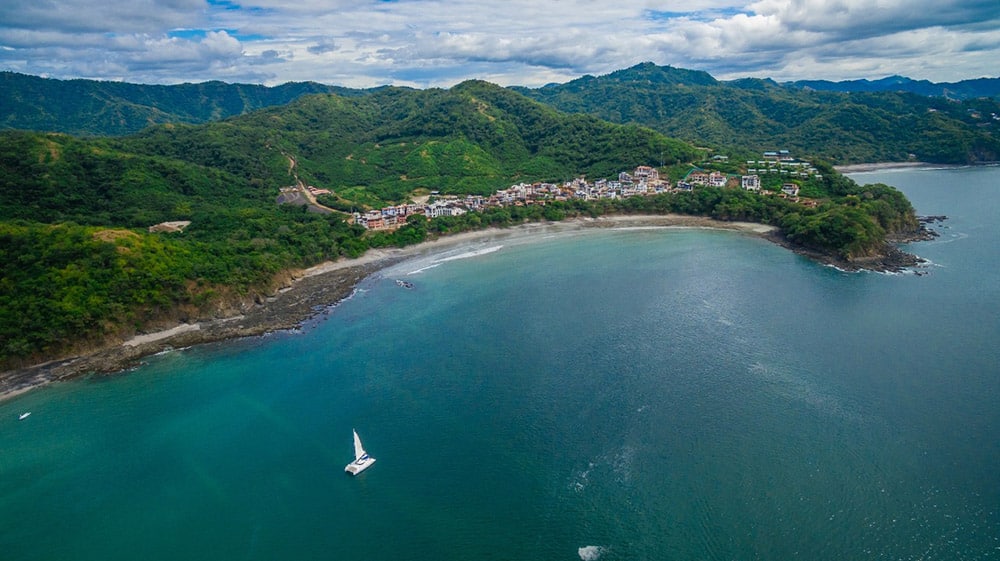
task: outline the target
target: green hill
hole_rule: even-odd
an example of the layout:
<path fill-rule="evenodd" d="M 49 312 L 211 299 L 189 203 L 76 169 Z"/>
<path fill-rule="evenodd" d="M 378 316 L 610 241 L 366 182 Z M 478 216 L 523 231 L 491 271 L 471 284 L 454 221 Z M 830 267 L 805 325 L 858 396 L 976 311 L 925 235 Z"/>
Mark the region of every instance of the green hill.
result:
<path fill-rule="evenodd" d="M 977 78 L 948 83 L 935 83 L 925 80 L 915 80 L 897 75 L 875 80 L 851 80 L 835 82 L 824 80 L 802 80 L 784 83 L 788 87 L 802 89 L 849 92 L 878 92 L 885 91 L 908 92 L 931 97 L 941 97 L 960 100 L 983 98 L 1000 99 L 1000 78 Z"/>
<path fill-rule="evenodd" d="M 339 192 L 346 202 L 374 205 L 404 201 L 414 189 L 438 190 L 445 194 L 488 193 L 517 181 L 551 181 L 568 179 L 581 174 L 603 178 L 631 166 L 660 162 L 671 163 L 693 161 L 701 153 L 690 146 L 643 127 L 614 125 L 590 116 L 562 114 L 506 89 L 483 82 L 470 81 L 448 90 L 433 89 L 422 91 L 388 88 L 358 97 L 327 95 L 307 96 L 285 106 L 201 126 L 162 126 L 114 142 L 123 150 L 186 161 L 254 179 L 271 189 L 290 184 L 287 156 L 294 156 L 300 180 Z"/>
<path fill-rule="evenodd" d="M 309 82 L 289 83 L 274 87 L 244 84 L 229 84 L 217 81 L 194 84 L 166 85 L 149 85 L 87 80 L 56 80 L 9 72 L 0 72 L 0 128 L 57 132 L 88 136 L 120 135 L 133 133 L 151 125 L 167 123 L 201 123 L 247 113 L 265 107 L 285 104 L 303 95 L 315 93 L 336 93 L 340 95 L 361 95 L 362 91 Z"/>
<path fill-rule="evenodd" d="M 587 75 L 571 82 L 534 89 L 516 87 L 511 89 L 566 112 L 590 114 L 615 123 L 647 126 L 697 145 L 749 156 L 779 148 L 839 164 L 915 160 L 942 163 L 974 163 L 1000 160 L 1000 99 L 974 98 L 975 86 L 993 83 L 988 80 L 939 85 L 945 89 L 916 89 L 912 94 L 894 90 L 912 82 L 846 83 L 831 89 L 872 91 L 818 91 L 819 83 L 778 84 L 770 80 L 746 79 L 722 82 L 703 72 L 645 63 L 598 77 Z M 203 124 L 289 103 L 307 94 L 332 93 L 342 97 L 366 97 L 390 89 L 399 97 L 400 88 L 350 89 L 310 82 L 285 84 L 274 87 L 216 82 L 162 86 L 86 80 L 56 80 L 0 71 L 0 128 L 57 132 L 88 136 L 128 135 L 155 124 Z M 961 89 L 960 102 L 947 97 Z M 920 95 L 941 91 L 945 96 Z"/>
<path fill-rule="evenodd" d="M 781 86 L 769 80 L 747 79 L 721 83 L 702 73 L 645 63 L 600 77 L 587 76 L 570 82 L 536 89 L 514 88 L 519 92 L 564 111 L 592 114 L 615 123 L 640 123 L 670 136 L 726 151 L 740 151 L 748 157 L 767 150 L 788 149 L 797 154 L 841 164 L 867 162 L 915 160 L 942 163 L 974 163 L 1000 160 L 1000 122 L 992 116 L 1000 114 L 1000 101 L 988 99 L 957 101 L 896 92 L 821 92 Z"/>

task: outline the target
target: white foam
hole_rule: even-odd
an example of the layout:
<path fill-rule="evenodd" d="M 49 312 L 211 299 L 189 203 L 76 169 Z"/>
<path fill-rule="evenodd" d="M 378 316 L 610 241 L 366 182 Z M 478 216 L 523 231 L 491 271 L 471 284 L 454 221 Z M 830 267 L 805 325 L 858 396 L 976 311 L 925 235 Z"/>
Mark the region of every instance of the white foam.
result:
<path fill-rule="evenodd" d="M 412 271 L 407 272 L 406 275 L 414 275 L 419 274 L 427 270 L 440 266 L 440 262 L 435 262 L 429 265 L 421 267 Z"/>
<path fill-rule="evenodd" d="M 582 561 L 596 561 L 605 552 L 605 548 L 601 546 L 590 545 L 578 548 L 578 552 L 579 556 Z"/>
<path fill-rule="evenodd" d="M 470 258 L 488 254 L 501 250 L 504 245 L 499 245 L 497 246 L 492 246 L 466 252 L 457 255 L 440 258 L 434 262 L 436 263 L 440 263 L 454 260 Z"/>
<path fill-rule="evenodd" d="M 440 266 L 444 263 L 451 261 L 476 257 L 498 251 L 504 247 L 501 245 L 487 247 L 466 251 L 454 255 L 438 256 L 429 256 L 418 261 L 410 261 L 407 267 L 416 267 L 401 274 L 410 275 L 416 275 Z"/>
<path fill-rule="evenodd" d="M 946 236 L 942 235 L 930 240 L 917 243 L 923 243 L 927 245 L 932 245 L 947 244 L 962 240 L 969 238 L 969 234 L 960 232 L 954 232 Z"/>

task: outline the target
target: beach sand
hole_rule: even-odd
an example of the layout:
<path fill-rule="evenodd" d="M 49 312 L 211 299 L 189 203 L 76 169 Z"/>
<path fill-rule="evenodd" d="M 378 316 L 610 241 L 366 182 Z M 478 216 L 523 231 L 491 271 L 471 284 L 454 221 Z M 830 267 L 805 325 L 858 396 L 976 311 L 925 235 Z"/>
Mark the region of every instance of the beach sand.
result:
<path fill-rule="evenodd" d="M 676 215 L 617 215 L 597 218 L 584 218 L 552 223 L 532 223 L 505 229 L 491 229 L 446 236 L 405 248 L 370 250 L 357 259 L 344 259 L 323 263 L 298 273 L 290 285 L 239 314 L 220 319 L 210 318 L 176 325 L 163 330 L 140 334 L 125 341 L 110 341 L 107 346 L 90 354 L 62 358 L 25 368 L 0 373 L 0 401 L 52 382 L 87 375 L 119 372 L 140 362 L 143 357 L 171 349 L 295 328 L 349 296 L 362 280 L 384 268 L 413 257 L 425 256 L 499 236 L 530 237 L 543 233 L 568 232 L 588 228 L 669 227 L 729 229 L 767 237 L 774 227 L 755 223 L 719 221 L 703 217 Z"/>
<path fill-rule="evenodd" d="M 914 162 L 908 161 L 906 162 L 884 162 L 857 164 L 834 166 L 834 169 L 839 173 L 844 174 L 870 172 L 899 169 L 941 168 L 946 166 L 940 164 L 932 164 L 924 162 Z"/>

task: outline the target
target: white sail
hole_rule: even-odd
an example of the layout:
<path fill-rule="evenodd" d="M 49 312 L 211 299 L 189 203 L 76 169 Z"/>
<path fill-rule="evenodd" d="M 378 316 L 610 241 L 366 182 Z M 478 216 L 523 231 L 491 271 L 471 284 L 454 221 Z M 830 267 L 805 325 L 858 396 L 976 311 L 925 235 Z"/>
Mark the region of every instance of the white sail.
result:
<path fill-rule="evenodd" d="M 359 460 L 365 456 L 366 456 L 366 452 L 363 447 L 360 439 L 355 429 L 354 432 L 354 442 L 355 456 L 355 460 Z"/>
<path fill-rule="evenodd" d="M 356 430 L 353 430 L 354 442 L 355 459 L 345 467 L 345 471 L 352 475 L 357 475 L 369 467 L 375 462 L 375 458 L 369 456 L 363 447 L 359 436 Z"/>

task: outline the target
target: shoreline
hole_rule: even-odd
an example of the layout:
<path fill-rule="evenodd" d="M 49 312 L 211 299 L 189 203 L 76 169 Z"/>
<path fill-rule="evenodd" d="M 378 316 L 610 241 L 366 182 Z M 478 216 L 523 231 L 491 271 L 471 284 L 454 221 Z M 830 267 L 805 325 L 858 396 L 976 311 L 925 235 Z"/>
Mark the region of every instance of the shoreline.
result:
<path fill-rule="evenodd" d="M 878 162 L 872 163 L 852 164 L 833 166 L 836 171 L 841 174 L 846 175 L 854 173 L 860 173 L 899 170 L 914 170 L 947 169 L 971 167 L 987 167 L 1000 165 L 1000 162 L 988 161 L 978 162 L 963 164 L 951 164 L 905 161 L 907 162 Z"/>
<path fill-rule="evenodd" d="M 871 172 L 902 169 L 917 169 L 943 167 L 949 167 L 945 164 L 935 164 L 924 162 L 915 162 L 908 161 L 904 162 L 880 162 L 842 165 L 832 167 L 839 173 L 844 174 Z"/>
<path fill-rule="evenodd" d="M 720 221 L 705 217 L 670 214 L 666 215 L 614 215 L 595 218 L 578 218 L 557 222 L 535 222 L 502 229 L 493 228 L 444 236 L 404 248 L 370 250 L 358 258 L 325 262 L 293 274 L 290 282 L 274 294 L 260 300 L 241 314 L 220 318 L 203 318 L 193 322 L 178 324 L 166 329 L 139 334 L 125 341 L 111 341 L 94 352 L 52 360 L 44 363 L 0 373 L 0 402 L 53 382 L 91 375 L 108 375 L 121 372 L 138 364 L 147 356 L 174 349 L 294 329 L 351 296 L 361 282 L 382 270 L 408 259 L 440 253 L 450 249 L 497 237 L 536 237 L 539 232 L 571 232 L 592 228 L 662 227 L 716 229 L 737 231 L 763 238 L 820 262 L 837 265 L 830 260 L 783 242 L 775 227 L 757 223 Z"/>

